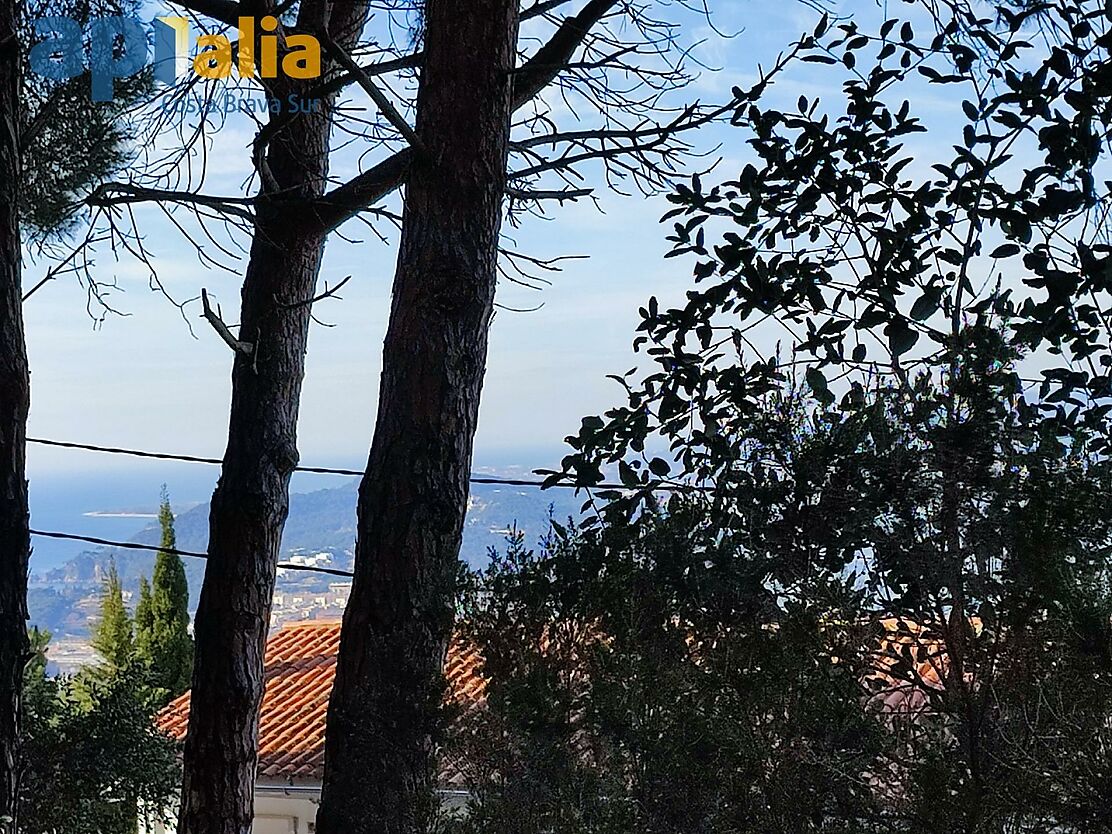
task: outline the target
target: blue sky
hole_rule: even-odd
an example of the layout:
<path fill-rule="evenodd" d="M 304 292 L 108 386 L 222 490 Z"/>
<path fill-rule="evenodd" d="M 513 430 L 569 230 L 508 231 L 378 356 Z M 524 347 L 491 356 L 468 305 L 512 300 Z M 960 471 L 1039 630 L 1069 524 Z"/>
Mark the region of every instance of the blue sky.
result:
<path fill-rule="evenodd" d="M 589 259 L 569 262 L 541 294 L 504 282 L 497 300 L 508 307 L 545 306 L 533 313 L 498 312 L 494 326 L 476 450 L 476 466 L 548 466 L 563 454 L 562 437 L 576 429 L 582 416 L 606 409 L 621 393 L 605 376 L 635 365 L 631 344 L 639 306 L 654 293 L 665 301 L 679 298 L 690 280 L 690 265 L 680 260 L 664 261 L 666 231 L 657 221 L 668 206 L 663 198 L 618 197 L 600 189 L 602 214 L 587 201 L 554 210 L 551 221 L 530 221 L 513 233 L 521 250 L 544 256 L 586 254 Z M 117 261 L 101 250 L 96 270 L 121 285 L 111 301 L 129 316 L 111 316 L 97 329 L 85 311 L 86 291 L 68 276 L 44 286 L 24 308 L 33 370 L 33 407 L 29 432 L 34 436 L 219 456 L 224 448 L 232 357 L 228 349 L 199 319 L 199 304 L 190 305 L 193 333 L 175 307 L 149 288 L 145 269 L 125 254 Z M 342 299 L 319 304 L 318 315 L 334 327 L 313 327 L 300 420 L 302 462 L 361 467 L 371 438 L 396 241 L 354 243 L 332 236 L 322 276 L 331 283 L 351 274 Z M 727 99 L 731 85 L 751 82 L 759 62 L 767 65 L 781 48 L 815 23 L 817 14 L 798 2 L 714 2 L 716 27 L 740 33 L 732 40 L 722 40 L 694 16 L 688 17 L 687 41 L 706 40 L 695 53 L 702 62 L 722 70 L 706 72 L 687 94 L 710 104 Z M 177 299 L 193 298 L 205 286 L 234 321 L 239 277 L 204 267 L 170 224 L 147 210 L 139 215 L 147 247 L 156 257 L 160 279 Z M 210 156 L 209 191 L 234 194 L 248 172 L 246 150 L 253 128 L 243 117 L 216 133 Z M 32 448 L 31 477 L 119 471 L 134 464 L 101 456 Z M 731 175 L 744 155 L 742 131 L 723 127 L 709 130 L 695 141 L 706 150 L 720 144 L 723 161 L 712 179 Z M 835 93 L 840 79 L 805 67 L 784 82 L 781 94 L 793 101 L 801 91 Z M 837 7 L 874 20 L 882 11 L 870 2 Z M 35 284 L 51 263 L 28 261 L 24 283 Z M 367 238 L 357 226 L 344 231 Z"/>

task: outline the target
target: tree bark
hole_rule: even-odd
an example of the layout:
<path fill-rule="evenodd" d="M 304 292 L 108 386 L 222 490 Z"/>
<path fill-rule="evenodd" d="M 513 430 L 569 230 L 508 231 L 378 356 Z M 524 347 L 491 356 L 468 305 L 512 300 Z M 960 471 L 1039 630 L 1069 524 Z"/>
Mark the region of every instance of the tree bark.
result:
<path fill-rule="evenodd" d="M 0 0 L 0 832 L 16 831 L 19 790 L 20 718 L 24 666 L 27 662 L 27 568 L 31 550 L 27 488 L 27 419 L 31 397 L 31 383 L 27 362 L 27 345 L 23 337 L 23 311 L 20 268 L 22 257 L 19 226 L 19 185 L 20 181 L 19 122 L 20 49 L 18 22 L 21 4 L 15 0 Z"/>
<path fill-rule="evenodd" d="M 27 575 L 30 550 L 28 494 L 25 463 L 26 431 L 30 393 L 29 371 L 22 319 L 21 280 L 21 242 L 19 222 L 20 152 L 18 141 L 21 60 L 18 24 L 22 4 L 16 0 L 0 0 L 0 832 L 15 831 L 20 769 L 20 721 L 23 672 L 28 655 L 27 626 Z"/>
<path fill-rule="evenodd" d="M 504 194 L 518 13 L 516 0 L 427 0 L 425 65 L 418 96 L 417 125 L 419 148 L 410 170 L 390 320 L 385 343 L 377 420 L 367 468 L 360 489 L 354 587 L 345 613 L 336 679 L 329 707 L 323 796 L 316 823 L 319 834 L 397 834 L 428 831 L 435 806 L 436 741 L 443 687 L 442 666 L 453 623 L 455 581 L 496 282 L 497 253 Z"/>
<path fill-rule="evenodd" d="M 242 289 L 239 340 L 252 346 L 249 354 L 236 352 L 232 377 L 233 388 L 228 440 L 221 475 L 211 503 L 208 560 L 195 623 L 196 646 L 179 823 L 180 834 L 247 834 L 251 826 L 258 737 L 258 719 L 264 688 L 264 654 L 282 533 L 288 510 L 288 483 L 298 460 L 296 428 L 313 298 L 326 236 L 303 227 L 305 202 L 323 193 L 327 178 L 334 100 L 324 99 L 318 111 L 288 119 L 274 134 L 267 149 L 250 258 Z M 326 26 L 333 40 L 349 49 L 360 34 L 366 18 L 366 0 L 303 2 L 298 25 Z M 302 94 L 317 81 L 274 80 L 268 94 L 285 105 L 289 94 Z M 269 6 L 244 12 L 262 16 Z"/>

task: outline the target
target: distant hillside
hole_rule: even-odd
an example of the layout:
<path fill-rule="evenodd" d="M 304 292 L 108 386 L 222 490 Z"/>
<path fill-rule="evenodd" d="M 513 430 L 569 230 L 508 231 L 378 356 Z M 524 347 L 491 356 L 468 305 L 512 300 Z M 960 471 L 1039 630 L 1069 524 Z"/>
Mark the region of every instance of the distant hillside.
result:
<path fill-rule="evenodd" d="M 465 524 L 462 555 L 472 566 L 485 563 L 488 547 L 502 547 L 508 529 L 514 525 L 525 533 L 527 540 L 535 540 L 547 531 L 550 506 L 558 520 L 577 514 L 582 501 L 567 490 L 541 492 L 537 489 L 484 484 L 474 484 L 471 489 L 471 500 Z M 348 551 L 354 547 L 357 494 L 357 480 L 340 487 L 291 495 L 290 512 L 285 526 L 282 546 L 283 552 L 325 550 Z M 208 503 L 194 507 L 176 518 L 177 543 L 181 549 L 204 551 L 208 545 Z M 160 542 L 159 527 L 150 523 L 131 540 L 140 543 L 156 545 Z"/>
<path fill-rule="evenodd" d="M 472 486 L 472 496 L 465 524 L 462 557 L 473 566 L 485 564 L 489 548 L 503 548 L 508 528 L 515 526 L 524 533 L 528 542 L 535 542 L 547 532 L 550 510 L 559 521 L 577 515 L 582 500 L 566 489 L 545 492 L 532 488 L 477 484 Z M 43 575 L 30 596 L 32 622 L 62 633 L 79 633 L 84 630 L 89 612 L 88 596 L 97 592 L 99 577 L 110 559 L 114 558 L 126 591 L 136 591 L 140 576 L 151 576 L 155 554 L 99 547 L 83 553 L 58 568 Z M 288 557 L 292 552 L 331 552 L 333 566 L 350 570 L 354 544 L 357 480 L 340 487 L 291 495 L 290 513 L 283 536 L 283 552 Z M 181 512 L 175 521 L 179 549 L 205 552 L 208 538 L 208 503 Z M 196 606 L 204 571 L 204 560 L 185 558 L 192 605 Z M 157 524 L 148 524 L 129 540 L 138 543 L 156 545 L 161 541 Z"/>

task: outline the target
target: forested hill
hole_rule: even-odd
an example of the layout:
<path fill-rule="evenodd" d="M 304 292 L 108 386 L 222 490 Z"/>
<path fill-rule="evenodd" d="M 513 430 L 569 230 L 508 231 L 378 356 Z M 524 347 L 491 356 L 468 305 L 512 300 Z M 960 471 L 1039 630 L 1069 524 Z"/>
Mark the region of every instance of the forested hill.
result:
<path fill-rule="evenodd" d="M 540 491 L 536 488 L 481 484 L 471 486 L 471 499 L 466 521 L 462 555 L 472 566 L 485 562 L 488 547 L 504 545 L 506 530 L 515 523 L 531 542 L 547 530 L 550 506 L 558 521 L 577 513 L 582 501 L 567 490 Z M 283 535 L 282 551 L 352 550 L 355 538 L 355 514 L 358 481 L 354 479 L 341 487 L 291 495 L 290 511 Z M 175 521 L 179 548 L 185 550 L 205 551 L 208 534 L 208 503 L 183 512 Z M 151 524 L 137 534 L 132 541 L 155 545 L 159 543 L 160 533 L 157 525 Z"/>

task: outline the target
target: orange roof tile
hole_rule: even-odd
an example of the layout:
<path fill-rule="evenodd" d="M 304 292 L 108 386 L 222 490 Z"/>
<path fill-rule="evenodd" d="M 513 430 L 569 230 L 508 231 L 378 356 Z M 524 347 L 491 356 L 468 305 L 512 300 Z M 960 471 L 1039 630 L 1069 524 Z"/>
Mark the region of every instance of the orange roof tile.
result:
<path fill-rule="evenodd" d="M 286 624 L 269 638 L 265 658 L 265 692 L 260 716 L 258 777 L 268 779 L 320 779 L 323 773 L 326 712 L 334 677 L 340 637 L 340 622 L 312 622 Z M 486 683 L 480 675 L 481 658 L 478 650 L 457 640 L 450 645 L 445 671 L 449 687 L 449 696 L 466 708 L 482 704 Z M 158 724 L 165 733 L 179 740 L 185 737 L 188 720 L 190 695 L 188 691 L 168 705 L 159 716 Z M 441 773 L 442 781 L 457 782 L 455 773 Z"/>
<path fill-rule="evenodd" d="M 890 717 L 916 718 L 930 714 L 937 694 L 945 691 L 951 668 L 945 640 L 940 627 L 924 625 L 904 617 L 889 617 L 879 620 L 882 634 L 871 653 L 872 669 L 865 677 L 867 686 L 871 684 L 874 691 L 871 702 L 881 713 Z M 969 624 L 974 633 L 981 633 L 982 623 L 978 617 L 970 617 Z M 963 675 L 966 682 L 972 685 L 973 675 L 968 671 Z"/>

